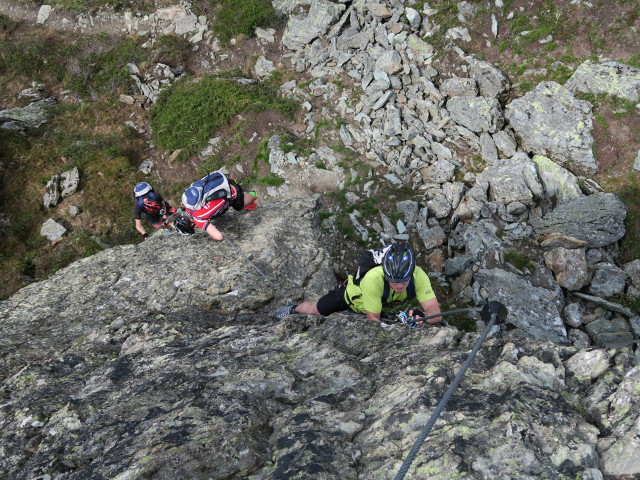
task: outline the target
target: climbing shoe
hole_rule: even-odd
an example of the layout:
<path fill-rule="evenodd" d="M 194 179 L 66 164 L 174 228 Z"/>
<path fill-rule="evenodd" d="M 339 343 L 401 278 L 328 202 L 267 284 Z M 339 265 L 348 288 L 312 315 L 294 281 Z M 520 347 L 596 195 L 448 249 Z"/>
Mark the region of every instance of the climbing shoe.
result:
<path fill-rule="evenodd" d="M 280 320 L 285 318 L 296 313 L 295 309 L 298 305 L 289 305 L 291 306 L 286 306 L 276 311 L 272 316 L 276 319 L 280 319 Z"/>
<path fill-rule="evenodd" d="M 252 202 L 247 206 L 245 208 L 246 211 L 251 211 L 255 209 L 257 205 L 257 194 L 256 190 L 251 190 L 249 193 L 253 198 Z"/>

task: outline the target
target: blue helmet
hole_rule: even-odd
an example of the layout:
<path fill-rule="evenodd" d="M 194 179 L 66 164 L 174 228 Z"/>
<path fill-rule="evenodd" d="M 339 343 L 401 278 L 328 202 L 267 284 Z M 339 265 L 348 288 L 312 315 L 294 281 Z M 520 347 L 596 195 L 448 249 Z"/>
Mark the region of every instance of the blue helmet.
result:
<path fill-rule="evenodd" d="M 415 267 L 415 257 L 410 247 L 405 242 L 397 242 L 387 251 L 382 263 L 385 278 L 388 282 L 397 283 L 403 283 L 409 281 L 413 274 Z"/>
<path fill-rule="evenodd" d="M 139 182 L 134 188 L 134 196 L 137 197 L 143 196 L 153 190 L 153 189 L 148 183 L 144 182 Z"/>

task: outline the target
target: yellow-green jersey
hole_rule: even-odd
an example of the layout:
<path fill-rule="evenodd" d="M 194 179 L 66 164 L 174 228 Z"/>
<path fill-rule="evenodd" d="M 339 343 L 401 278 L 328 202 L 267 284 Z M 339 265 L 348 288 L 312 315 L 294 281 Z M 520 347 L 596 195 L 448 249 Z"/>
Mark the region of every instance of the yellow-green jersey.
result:
<path fill-rule="evenodd" d="M 359 285 L 354 284 L 352 275 L 349 276 L 344 296 L 347 303 L 353 311 L 361 313 L 369 312 L 378 313 L 407 308 L 417 301 L 421 303 L 436 298 L 428 276 L 421 267 L 416 266 L 413 275 L 413 282 L 415 289 L 415 298 L 408 298 L 409 287 L 399 294 L 389 287 L 388 299 L 384 299 L 385 284 L 383 268 L 379 265 L 368 271 L 361 280 Z"/>

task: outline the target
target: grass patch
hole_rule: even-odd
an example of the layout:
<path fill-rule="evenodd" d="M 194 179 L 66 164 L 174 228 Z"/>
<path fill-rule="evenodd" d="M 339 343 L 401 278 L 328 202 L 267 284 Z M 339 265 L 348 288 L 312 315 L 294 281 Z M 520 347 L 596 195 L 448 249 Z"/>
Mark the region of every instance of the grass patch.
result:
<path fill-rule="evenodd" d="M 536 266 L 527 255 L 513 250 L 512 250 L 505 253 L 504 257 L 505 261 L 513 265 L 517 269 L 522 271 L 526 269 L 532 272 L 536 270 Z"/>
<path fill-rule="evenodd" d="M 133 36 L 113 37 L 103 34 L 81 37 L 47 30 L 28 33 L 16 29 L 0 39 L 0 74 L 3 83 L 7 84 L 14 80 L 24 83 L 35 81 L 43 83 L 56 83 L 83 96 L 89 96 L 95 99 L 102 95 L 128 91 L 132 83 L 128 63 L 138 64 L 142 70 L 158 62 L 174 65 L 185 63 L 190 53 L 188 41 L 174 36 L 160 36 L 152 50 L 142 48 L 143 39 Z"/>
<path fill-rule="evenodd" d="M 637 207 L 640 203 L 640 184 L 638 178 L 638 174 L 630 173 L 624 178 L 608 178 L 602 179 L 602 183 L 606 190 L 617 194 L 620 198 L 627 208 L 627 215 L 625 219 L 625 235 L 620 243 L 620 263 L 626 263 L 636 259 L 640 258 L 640 213 Z"/>
<path fill-rule="evenodd" d="M 112 112 L 108 103 L 95 102 L 60 106 L 46 128 L 47 135 L 18 136 L 4 133 L 0 134 L 0 145 L 6 159 L 21 166 L 5 172 L 3 188 L 0 192 L 0 211 L 7 213 L 10 225 L 3 233 L 3 240 L 0 244 L 0 266 L 2 283 L 0 298 L 10 294 L 19 286 L 20 275 L 42 279 L 78 258 L 95 253 L 99 247 L 88 237 L 95 235 L 110 245 L 130 243 L 136 239 L 132 217 L 132 186 L 143 178 L 136 168 L 140 153 L 145 147 L 145 142 L 129 134 Z M 42 206 L 44 186 L 53 174 L 65 172 L 76 166 L 81 174 L 78 193 L 60 201 L 58 207 L 44 210 Z M 52 247 L 40 234 L 40 226 L 49 218 L 61 221 L 69 231 L 56 246 Z M 67 212 L 70 205 L 80 205 L 82 213 L 78 218 L 68 217 Z"/>
<path fill-rule="evenodd" d="M 151 121 L 155 143 L 162 148 L 172 150 L 183 149 L 180 157 L 185 158 L 197 152 L 205 146 L 218 129 L 230 123 L 234 116 L 246 112 L 259 112 L 272 109 L 280 112 L 291 118 L 297 109 L 297 104 L 292 100 L 279 97 L 275 85 L 268 83 L 243 84 L 228 78 L 217 76 L 206 76 L 197 81 L 188 80 L 177 82 L 171 87 L 162 92 L 152 113 L 153 117 Z"/>
<path fill-rule="evenodd" d="M 284 180 L 280 177 L 274 174 L 270 174 L 270 175 L 263 177 L 258 178 L 257 181 L 258 185 L 269 186 L 278 187 L 284 183 Z"/>
<path fill-rule="evenodd" d="M 280 20 L 277 15 L 270 0 L 192 0 L 192 7 L 195 14 L 207 16 L 211 22 L 213 31 L 223 43 L 227 44 L 238 35 L 254 36 L 256 27 L 264 28 L 277 25 Z"/>

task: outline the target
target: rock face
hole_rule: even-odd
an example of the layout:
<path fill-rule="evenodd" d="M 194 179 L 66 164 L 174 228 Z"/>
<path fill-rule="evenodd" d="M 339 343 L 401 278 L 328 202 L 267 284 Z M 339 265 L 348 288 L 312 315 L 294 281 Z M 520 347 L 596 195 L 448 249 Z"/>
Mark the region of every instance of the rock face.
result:
<path fill-rule="evenodd" d="M 0 406 L 0 469 L 11 479 L 53 478 L 132 479 L 291 479 L 391 479 L 425 425 L 479 334 L 464 334 L 451 327 L 409 329 L 398 324 L 385 328 L 358 315 L 338 314 L 325 319 L 297 315 L 279 323 L 267 314 L 283 301 L 229 243 L 215 243 L 203 234 L 187 238 L 172 236 L 108 250 L 70 265 L 48 280 L 28 286 L 0 305 L 0 390 L 3 400 Z M 576 348 L 524 339 L 505 331 L 487 340 L 410 468 L 415 478 L 451 479 L 466 471 L 475 478 L 493 478 L 503 472 L 518 478 L 601 478 L 602 474 L 636 473 L 634 425 L 638 422 L 639 371 L 625 351 L 616 355 L 592 348 L 589 354 Z M 315 197 L 262 205 L 260 214 L 230 214 L 219 226 L 253 262 L 291 296 L 315 298 L 333 284 L 327 253 L 316 231 Z M 513 307 L 509 318 L 517 319 L 521 314 Z M 619 368 L 607 370 L 609 358 Z"/>

